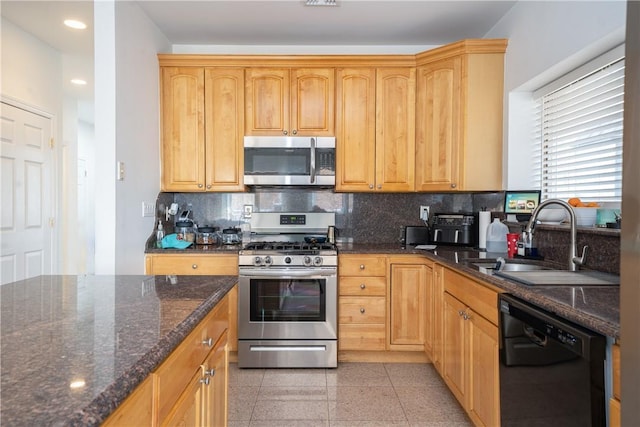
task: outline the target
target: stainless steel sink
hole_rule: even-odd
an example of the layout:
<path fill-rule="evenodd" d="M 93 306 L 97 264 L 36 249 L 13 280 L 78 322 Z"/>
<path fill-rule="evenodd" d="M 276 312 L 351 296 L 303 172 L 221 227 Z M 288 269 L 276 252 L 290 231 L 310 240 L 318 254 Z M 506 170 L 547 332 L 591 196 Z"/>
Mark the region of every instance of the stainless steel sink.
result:
<path fill-rule="evenodd" d="M 500 271 L 530 271 L 547 270 L 551 270 L 551 268 L 539 264 L 523 263 L 508 262 L 503 265 Z M 496 263 L 472 263 L 472 265 L 482 269 L 492 270 L 496 270 Z"/>
<path fill-rule="evenodd" d="M 619 276 L 607 273 L 581 270 L 579 271 L 557 270 L 549 269 L 545 271 L 537 270 L 539 271 L 495 271 L 494 275 L 530 286 L 576 286 L 580 287 L 585 286 L 617 286 L 621 283 Z"/>

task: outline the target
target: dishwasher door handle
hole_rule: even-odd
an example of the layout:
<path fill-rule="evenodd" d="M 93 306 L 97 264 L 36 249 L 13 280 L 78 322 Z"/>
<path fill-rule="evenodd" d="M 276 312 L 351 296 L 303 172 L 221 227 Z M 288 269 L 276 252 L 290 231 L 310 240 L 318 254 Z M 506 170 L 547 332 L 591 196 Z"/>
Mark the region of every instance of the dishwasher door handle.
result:
<path fill-rule="evenodd" d="M 523 329 L 525 336 L 529 338 L 532 342 L 541 347 L 546 347 L 548 342 L 548 337 L 540 333 L 533 328 L 527 325 L 523 325 Z"/>

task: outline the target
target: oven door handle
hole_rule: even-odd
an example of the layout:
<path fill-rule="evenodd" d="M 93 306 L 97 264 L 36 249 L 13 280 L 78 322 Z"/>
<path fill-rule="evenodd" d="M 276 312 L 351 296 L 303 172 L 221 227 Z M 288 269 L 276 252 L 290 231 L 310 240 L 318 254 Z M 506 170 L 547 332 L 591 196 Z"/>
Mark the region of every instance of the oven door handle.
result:
<path fill-rule="evenodd" d="M 266 270 L 252 271 L 241 271 L 239 275 L 241 277 L 245 277 L 254 279 L 257 278 L 271 278 L 276 277 L 285 279 L 290 278 L 307 278 L 311 279 L 319 277 L 327 277 L 336 276 L 337 274 L 335 269 L 308 271 L 310 270 L 282 270 L 264 269 Z"/>

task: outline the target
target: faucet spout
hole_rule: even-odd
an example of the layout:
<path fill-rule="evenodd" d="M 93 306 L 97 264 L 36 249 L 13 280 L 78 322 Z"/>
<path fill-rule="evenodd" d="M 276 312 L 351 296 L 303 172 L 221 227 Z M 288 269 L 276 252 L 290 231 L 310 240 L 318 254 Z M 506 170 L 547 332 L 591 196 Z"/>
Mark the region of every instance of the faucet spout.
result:
<path fill-rule="evenodd" d="M 539 204 L 533 212 L 529 221 L 524 231 L 532 237 L 535 229 L 535 225 L 540 211 L 545 207 L 553 204 L 561 206 L 569 213 L 570 223 L 570 233 L 571 235 L 570 248 L 568 260 L 568 267 L 570 271 L 576 271 L 578 266 L 585 263 L 587 246 L 586 245 L 581 256 L 577 257 L 577 240 L 576 217 L 575 213 L 571 205 L 564 201 L 559 199 L 547 199 Z"/>

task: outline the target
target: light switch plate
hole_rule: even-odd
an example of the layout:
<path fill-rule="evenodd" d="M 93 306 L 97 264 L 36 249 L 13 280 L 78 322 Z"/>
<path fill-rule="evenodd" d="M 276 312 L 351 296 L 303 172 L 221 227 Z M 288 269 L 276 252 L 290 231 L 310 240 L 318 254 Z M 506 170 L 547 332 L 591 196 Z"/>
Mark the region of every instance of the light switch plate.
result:
<path fill-rule="evenodd" d="M 142 204 L 142 217 L 155 217 L 155 203 L 147 202 L 143 201 Z"/>

